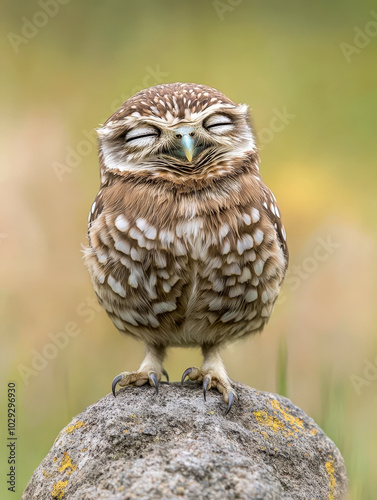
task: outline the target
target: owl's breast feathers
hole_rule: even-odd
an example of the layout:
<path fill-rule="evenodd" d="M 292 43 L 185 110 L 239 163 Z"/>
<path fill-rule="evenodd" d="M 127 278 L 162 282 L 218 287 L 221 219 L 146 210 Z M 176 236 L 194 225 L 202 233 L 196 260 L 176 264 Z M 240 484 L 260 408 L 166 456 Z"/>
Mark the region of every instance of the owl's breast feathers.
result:
<path fill-rule="evenodd" d="M 89 246 L 85 252 L 85 260 L 91 276 L 98 299 L 118 329 L 149 342 L 164 345 L 187 345 L 208 344 L 230 340 L 261 330 L 269 318 L 286 271 L 288 255 L 284 229 L 274 196 L 263 182 L 253 161 L 242 166 L 237 174 L 220 176 L 203 187 L 183 190 L 163 179 L 124 178 L 120 181 L 102 187 L 93 205 L 89 218 Z"/>

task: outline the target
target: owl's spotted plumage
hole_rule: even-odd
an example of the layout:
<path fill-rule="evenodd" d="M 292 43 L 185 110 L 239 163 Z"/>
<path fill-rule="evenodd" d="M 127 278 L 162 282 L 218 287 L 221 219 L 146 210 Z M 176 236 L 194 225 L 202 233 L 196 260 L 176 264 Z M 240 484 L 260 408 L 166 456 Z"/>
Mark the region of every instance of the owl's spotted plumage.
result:
<path fill-rule="evenodd" d="M 164 371 L 162 364 L 166 348 L 170 346 L 201 346 L 205 357 L 202 368 L 189 368 L 184 375 L 203 383 L 205 391 L 212 385 L 218 388 L 231 407 L 233 392 L 220 356 L 220 348 L 229 342 L 260 331 L 268 320 L 285 274 L 288 258 L 285 233 L 274 196 L 261 179 L 258 166 L 259 156 L 249 124 L 247 106 L 235 104 L 217 90 L 201 85 L 176 83 L 154 87 L 140 92 L 125 102 L 99 130 L 100 148 L 101 188 L 93 204 L 89 217 L 89 245 L 85 252 L 85 259 L 98 299 L 118 329 L 145 342 L 147 347 L 146 357 L 137 372 L 124 372 L 115 378 L 113 386 L 150 383 L 156 387 Z"/>

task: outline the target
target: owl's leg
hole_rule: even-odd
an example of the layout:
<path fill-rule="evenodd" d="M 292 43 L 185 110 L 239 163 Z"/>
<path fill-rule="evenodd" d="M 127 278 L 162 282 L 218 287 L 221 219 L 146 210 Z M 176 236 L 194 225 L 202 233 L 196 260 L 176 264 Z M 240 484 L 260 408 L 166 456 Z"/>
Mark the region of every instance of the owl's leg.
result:
<path fill-rule="evenodd" d="M 112 391 L 115 397 L 115 389 L 118 384 L 122 387 L 129 385 L 141 386 L 147 383 L 156 388 L 156 393 L 158 393 L 158 385 L 162 375 L 164 375 L 169 383 L 169 377 L 162 365 L 163 360 L 165 356 L 166 349 L 165 347 L 150 345 L 147 344 L 145 357 L 138 370 L 133 372 L 123 372 L 116 376 L 112 383 Z"/>
<path fill-rule="evenodd" d="M 182 380 L 182 385 L 187 376 L 191 380 L 195 380 L 200 383 L 203 382 L 203 392 L 204 398 L 206 401 L 206 391 L 212 387 L 215 387 L 222 395 L 224 400 L 228 405 L 225 415 L 229 412 L 237 395 L 232 387 L 222 360 L 220 353 L 220 345 L 203 345 L 202 349 L 204 360 L 201 368 L 193 367 L 189 368 L 183 373 Z"/>

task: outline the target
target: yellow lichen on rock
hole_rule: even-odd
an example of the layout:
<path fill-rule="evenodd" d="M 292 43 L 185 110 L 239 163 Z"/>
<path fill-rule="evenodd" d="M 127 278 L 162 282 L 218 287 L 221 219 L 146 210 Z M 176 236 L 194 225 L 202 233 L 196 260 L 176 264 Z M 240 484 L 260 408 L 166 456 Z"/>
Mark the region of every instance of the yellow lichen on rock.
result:
<path fill-rule="evenodd" d="M 257 411 L 253 412 L 255 417 L 259 424 L 266 425 L 271 428 L 274 432 L 275 433 L 279 430 L 283 429 L 284 425 L 278 418 L 271 416 L 266 412 L 262 410 Z"/>
<path fill-rule="evenodd" d="M 332 459 L 325 464 L 326 470 L 329 476 L 329 489 L 328 500 L 334 500 L 335 498 L 336 483 L 335 472 L 334 466 L 333 457 L 329 457 Z"/>
<path fill-rule="evenodd" d="M 303 432 L 304 428 L 303 427 L 303 421 L 300 419 L 290 414 L 285 410 L 281 407 L 277 400 L 271 400 L 271 405 L 274 410 L 278 411 L 281 415 L 292 427 L 296 432 Z"/>
<path fill-rule="evenodd" d="M 51 493 L 52 497 L 57 500 L 62 500 L 64 496 L 65 492 L 65 489 L 67 485 L 68 481 L 59 481 L 53 485 L 53 489 Z"/>
<path fill-rule="evenodd" d="M 82 421 L 78 421 L 73 425 L 68 426 L 64 431 L 65 432 L 69 434 L 70 434 L 75 430 L 79 428 L 80 428 L 86 424 Z"/>
<path fill-rule="evenodd" d="M 55 473 L 54 472 L 50 474 L 48 473 L 47 472 L 47 471 L 43 469 L 43 471 L 42 472 L 44 477 L 49 478 L 55 475 Z"/>
<path fill-rule="evenodd" d="M 265 411 L 261 410 L 253 412 L 255 417 L 260 424 L 268 426 L 273 430 L 275 434 L 279 431 L 281 431 L 284 437 L 297 439 L 298 438 L 297 434 L 302 434 L 305 432 L 303 421 L 289 413 L 285 409 L 281 407 L 277 400 L 273 399 L 266 403 L 271 406 L 273 410 L 273 415 L 272 415 Z M 287 422 L 288 426 L 285 426 Z"/>
<path fill-rule="evenodd" d="M 59 470 L 59 472 L 63 472 L 63 473 L 67 471 L 68 475 L 70 475 L 77 469 L 77 465 L 73 465 L 71 462 L 71 460 L 67 452 L 63 452 L 63 455 L 62 464 Z"/>
<path fill-rule="evenodd" d="M 264 431 L 261 431 L 261 435 L 266 439 L 270 438 L 269 437 L 268 434 Z"/>

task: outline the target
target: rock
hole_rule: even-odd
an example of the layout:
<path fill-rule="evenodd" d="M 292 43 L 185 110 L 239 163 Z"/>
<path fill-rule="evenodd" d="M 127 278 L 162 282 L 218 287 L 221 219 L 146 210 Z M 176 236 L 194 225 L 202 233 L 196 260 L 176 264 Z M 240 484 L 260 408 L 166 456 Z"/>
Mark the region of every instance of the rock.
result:
<path fill-rule="evenodd" d="M 345 497 L 347 480 L 344 462 L 337 448 L 311 418 L 287 399 L 277 395 L 258 391 L 238 383 L 234 384 L 240 399 L 225 418 L 225 404 L 217 391 L 209 391 L 205 404 L 200 386 L 188 382 L 185 386 L 161 384 L 158 396 L 152 387 L 127 387 L 118 392 L 116 399 L 111 395 L 106 396 L 74 418 L 70 424 L 60 432 L 48 454 L 34 473 L 21 499 L 78 499 L 82 500 L 105 499 L 117 500 L 136 499 L 272 499 L 324 499 L 333 500 Z"/>

